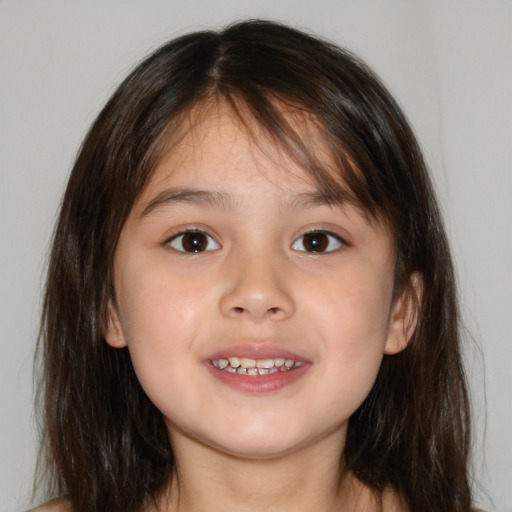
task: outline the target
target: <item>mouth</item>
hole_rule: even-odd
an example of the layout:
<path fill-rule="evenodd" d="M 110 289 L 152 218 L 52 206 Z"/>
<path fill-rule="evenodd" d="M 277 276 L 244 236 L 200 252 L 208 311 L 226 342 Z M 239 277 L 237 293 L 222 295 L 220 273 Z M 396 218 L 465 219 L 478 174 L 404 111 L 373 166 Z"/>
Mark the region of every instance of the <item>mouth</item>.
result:
<path fill-rule="evenodd" d="M 237 356 L 233 356 L 228 358 L 222 358 L 211 360 L 210 364 L 215 368 L 228 373 L 235 373 L 241 375 L 255 376 L 273 374 L 281 372 L 287 372 L 299 368 L 305 364 L 304 361 L 298 361 L 281 357 L 258 359 L 254 359 L 246 357 Z"/>
<path fill-rule="evenodd" d="M 306 359 L 294 353 L 287 351 L 276 345 L 262 344 L 246 344 L 232 347 L 227 351 L 220 352 L 203 361 L 213 377 L 218 381 L 236 390 L 251 394 L 257 394 L 275 392 L 301 379 L 311 367 L 312 363 Z"/>

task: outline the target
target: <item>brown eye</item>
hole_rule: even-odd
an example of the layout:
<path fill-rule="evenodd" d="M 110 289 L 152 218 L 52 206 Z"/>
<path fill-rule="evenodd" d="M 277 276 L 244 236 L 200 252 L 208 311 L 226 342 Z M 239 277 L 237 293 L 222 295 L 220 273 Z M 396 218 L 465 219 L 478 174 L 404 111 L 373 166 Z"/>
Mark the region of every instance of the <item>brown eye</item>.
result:
<path fill-rule="evenodd" d="M 187 231 L 173 236 L 169 242 L 169 245 L 180 252 L 193 253 L 215 250 L 220 248 L 220 245 L 210 236 L 203 232 L 197 231 Z"/>
<path fill-rule="evenodd" d="M 292 245 L 292 249 L 303 252 L 318 253 L 324 253 L 333 251 L 340 248 L 343 244 L 341 238 L 334 234 L 320 231 L 316 232 L 312 232 L 306 233 L 297 239 Z"/>

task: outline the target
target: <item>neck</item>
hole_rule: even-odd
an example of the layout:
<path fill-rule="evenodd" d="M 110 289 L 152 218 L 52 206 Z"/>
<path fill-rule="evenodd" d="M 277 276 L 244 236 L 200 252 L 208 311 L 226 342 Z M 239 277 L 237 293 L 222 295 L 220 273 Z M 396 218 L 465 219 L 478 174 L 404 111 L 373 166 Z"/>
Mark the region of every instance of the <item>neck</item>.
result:
<path fill-rule="evenodd" d="M 341 511 L 372 510 L 362 486 L 345 470 L 340 460 L 344 444 L 344 433 L 337 432 L 329 435 L 311 446 L 271 459 L 246 459 L 232 456 L 198 443 L 176 430 L 172 435 L 176 464 L 167 505 L 162 509 L 168 512 L 197 512 L 207 510 L 211 512 L 255 512 L 271 510 L 277 512 Z"/>

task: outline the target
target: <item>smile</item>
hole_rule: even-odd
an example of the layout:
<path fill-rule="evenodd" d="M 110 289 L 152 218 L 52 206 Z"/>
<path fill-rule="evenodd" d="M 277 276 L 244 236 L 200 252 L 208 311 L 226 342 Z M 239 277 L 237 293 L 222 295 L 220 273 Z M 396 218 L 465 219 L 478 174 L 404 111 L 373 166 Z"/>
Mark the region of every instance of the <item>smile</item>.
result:
<path fill-rule="evenodd" d="M 203 363 L 215 380 L 237 391 L 252 395 L 258 395 L 277 392 L 302 379 L 313 366 L 311 361 L 307 358 L 285 349 L 279 343 L 265 342 L 250 342 L 237 344 L 209 356 Z"/>
<path fill-rule="evenodd" d="M 273 374 L 281 372 L 286 372 L 301 367 L 304 363 L 301 361 L 296 361 L 292 359 L 286 359 L 281 357 L 260 359 L 253 359 L 245 357 L 233 357 L 211 360 L 211 365 L 217 369 L 231 373 L 236 373 L 242 375 L 256 376 L 261 375 Z"/>

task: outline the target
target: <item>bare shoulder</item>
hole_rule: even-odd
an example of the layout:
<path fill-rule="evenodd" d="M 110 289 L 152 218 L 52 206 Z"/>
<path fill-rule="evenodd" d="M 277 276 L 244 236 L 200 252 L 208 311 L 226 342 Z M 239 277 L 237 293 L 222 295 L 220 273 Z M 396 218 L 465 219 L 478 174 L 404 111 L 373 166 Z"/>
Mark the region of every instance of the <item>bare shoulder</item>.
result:
<path fill-rule="evenodd" d="M 26 512 L 72 512 L 71 506 L 68 500 L 64 498 L 59 498 L 39 506 Z"/>

